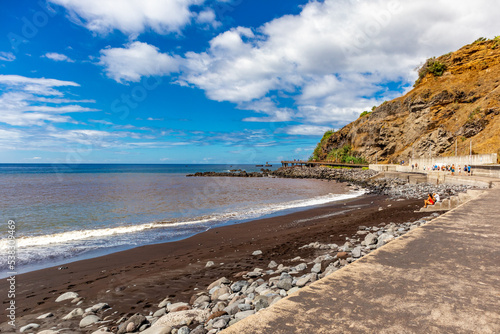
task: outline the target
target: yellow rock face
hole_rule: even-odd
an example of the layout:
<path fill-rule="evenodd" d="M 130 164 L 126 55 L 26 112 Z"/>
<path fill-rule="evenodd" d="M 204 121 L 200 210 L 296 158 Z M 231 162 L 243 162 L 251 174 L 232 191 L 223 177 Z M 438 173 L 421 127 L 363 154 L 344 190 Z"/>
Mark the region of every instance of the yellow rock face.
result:
<path fill-rule="evenodd" d="M 369 161 L 395 162 L 415 156 L 446 156 L 455 155 L 455 146 L 459 155 L 468 155 L 471 140 L 474 154 L 500 153 L 500 41 L 491 40 L 468 45 L 455 52 L 440 57 L 435 59 L 446 66 L 446 70 L 441 77 L 429 73 L 421 79 L 414 89 L 405 95 L 381 105 L 372 113 L 356 120 L 335 133 L 323 143 L 319 158 L 323 160 L 332 149 L 348 144 Z"/>

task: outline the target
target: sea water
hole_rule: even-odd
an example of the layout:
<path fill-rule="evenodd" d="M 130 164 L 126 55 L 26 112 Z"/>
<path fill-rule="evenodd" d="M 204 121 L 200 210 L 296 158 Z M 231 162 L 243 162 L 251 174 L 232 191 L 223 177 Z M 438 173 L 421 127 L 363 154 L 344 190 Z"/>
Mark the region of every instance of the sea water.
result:
<path fill-rule="evenodd" d="M 228 171 L 232 169 L 240 169 L 252 172 L 261 169 L 251 165 L 155 165 L 81 164 L 77 165 L 51 164 L 0 164 L 0 210 L 2 214 L 0 247 L 4 255 L 7 248 L 8 220 L 14 220 L 16 225 L 17 256 L 16 271 L 20 273 L 107 254 L 143 245 L 179 240 L 215 227 L 242 222 L 267 216 L 287 213 L 295 210 L 360 196 L 363 191 L 347 191 L 344 185 L 318 180 L 267 178 L 205 177 L 185 177 L 189 173 L 208 171 Z M 7 256 L 0 258 L 0 277 L 7 276 Z"/>

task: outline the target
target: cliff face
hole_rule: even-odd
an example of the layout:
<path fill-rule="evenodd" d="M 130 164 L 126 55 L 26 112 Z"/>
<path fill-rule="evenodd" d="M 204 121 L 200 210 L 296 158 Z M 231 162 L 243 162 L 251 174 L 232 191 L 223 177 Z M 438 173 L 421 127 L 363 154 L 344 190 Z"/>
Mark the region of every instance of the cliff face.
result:
<path fill-rule="evenodd" d="M 430 151 L 435 156 L 447 156 L 455 154 L 455 140 L 458 145 L 458 155 L 468 155 L 471 139 L 474 154 L 491 153 L 500 153 L 500 39 L 472 43 L 455 52 L 440 57 L 425 65 L 414 89 L 405 95 L 383 104 L 370 113 L 349 124 L 332 135 L 322 143 L 318 155 L 319 159 L 324 160 L 330 151 L 348 144 L 369 162 L 407 160 L 412 157 L 428 156 Z"/>

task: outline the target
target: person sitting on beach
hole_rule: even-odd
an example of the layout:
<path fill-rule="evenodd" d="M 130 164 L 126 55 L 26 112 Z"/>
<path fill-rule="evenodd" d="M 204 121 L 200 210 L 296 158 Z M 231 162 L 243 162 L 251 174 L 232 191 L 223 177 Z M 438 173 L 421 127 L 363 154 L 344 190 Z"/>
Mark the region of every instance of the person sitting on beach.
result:
<path fill-rule="evenodd" d="M 433 205 L 435 204 L 435 200 L 431 193 L 428 194 L 428 199 L 424 201 L 424 208 L 425 208 L 429 205 Z"/>

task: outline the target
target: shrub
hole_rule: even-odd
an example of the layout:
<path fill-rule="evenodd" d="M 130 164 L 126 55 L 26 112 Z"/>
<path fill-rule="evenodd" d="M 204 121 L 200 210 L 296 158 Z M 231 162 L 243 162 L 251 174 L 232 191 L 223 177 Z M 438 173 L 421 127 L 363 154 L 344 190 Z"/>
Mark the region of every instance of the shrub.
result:
<path fill-rule="evenodd" d="M 475 41 L 474 41 L 473 45 L 474 44 L 487 41 L 488 39 L 484 37 L 481 37 L 479 38 Z"/>
<path fill-rule="evenodd" d="M 327 160 L 335 161 L 343 163 L 351 163 L 351 162 L 355 164 L 366 164 L 367 162 L 364 158 L 359 156 L 355 151 L 352 151 L 352 149 L 350 145 L 344 145 L 343 147 L 335 149 L 333 149 L 329 152 L 327 156 Z"/>
<path fill-rule="evenodd" d="M 314 150 L 312 155 L 309 157 L 309 161 L 316 160 L 318 160 L 321 153 L 323 144 L 336 132 L 332 129 L 325 132 L 322 138 Z"/>
<path fill-rule="evenodd" d="M 360 118 L 368 115 L 372 113 L 369 111 L 364 111 L 360 114 L 359 118 L 360 116 Z"/>
<path fill-rule="evenodd" d="M 418 71 L 419 77 L 416 82 L 414 86 L 421 82 L 421 81 L 427 74 L 431 73 L 435 76 L 442 76 L 444 72 L 445 72 L 447 68 L 446 64 L 443 63 L 439 61 L 434 57 L 432 57 L 427 60 L 424 64 Z"/>
<path fill-rule="evenodd" d="M 500 46 L 500 36 L 496 36 L 493 40 L 494 42 L 492 46 L 492 49 L 495 49 Z"/>

